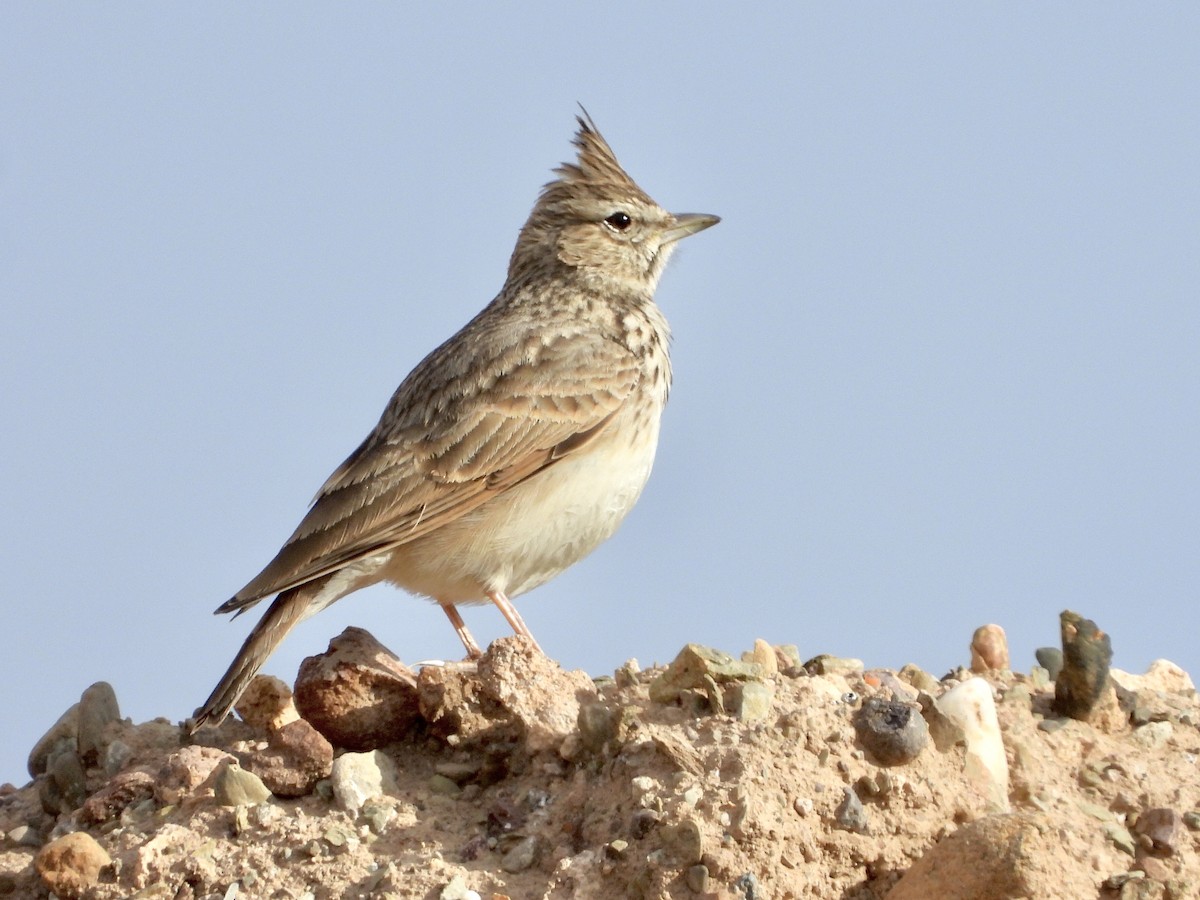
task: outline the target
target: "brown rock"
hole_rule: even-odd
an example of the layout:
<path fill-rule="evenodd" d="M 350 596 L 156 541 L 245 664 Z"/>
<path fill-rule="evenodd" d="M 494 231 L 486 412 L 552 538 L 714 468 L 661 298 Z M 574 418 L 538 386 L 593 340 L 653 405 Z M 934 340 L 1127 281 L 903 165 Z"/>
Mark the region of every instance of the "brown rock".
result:
<path fill-rule="evenodd" d="M 371 750 L 403 738 L 418 718 L 417 675 L 363 629 L 351 627 L 332 640 L 326 653 L 306 659 L 301 665 L 295 688 L 295 703 L 302 716 L 335 745 L 357 751 Z"/>
<path fill-rule="evenodd" d="M 249 725 L 269 732 L 273 732 L 286 725 L 299 719 L 299 714 L 295 706 L 291 689 L 280 679 L 271 676 L 257 675 L 250 683 L 235 706 L 236 713 Z"/>
<path fill-rule="evenodd" d="M 971 644 L 971 671 L 978 673 L 1007 670 L 1011 668 L 1006 636 L 1004 629 L 997 624 L 990 624 L 979 627 L 974 633 Z"/>
<path fill-rule="evenodd" d="M 1138 816 L 1133 829 L 1134 833 L 1145 838 L 1154 852 L 1170 855 L 1177 851 L 1180 838 L 1185 834 L 1182 816 L 1174 809 L 1161 807 L 1146 810 Z"/>
<path fill-rule="evenodd" d="M 559 749 L 565 739 L 575 731 L 581 702 L 596 699 L 596 688 L 591 678 L 581 671 L 567 672 L 543 654 L 526 638 L 515 636 L 495 640 L 479 662 L 479 677 L 483 691 L 520 725 L 526 747 L 531 753 Z"/>
<path fill-rule="evenodd" d="M 52 892 L 65 900 L 80 898 L 98 882 L 101 871 L 113 862 L 107 852 L 86 832 L 74 832 L 57 839 L 43 847 L 35 859 L 35 866 L 46 887 Z"/>
<path fill-rule="evenodd" d="M 1098 710 L 1110 705 L 1115 692 L 1109 676 L 1112 650 L 1109 636 L 1098 628 L 1094 622 L 1068 610 L 1060 614 L 1060 626 L 1063 649 L 1063 666 L 1055 683 L 1054 712 L 1082 721 L 1091 721 Z"/>
<path fill-rule="evenodd" d="M 310 723 L 302 719 L 298 719 L 274 731 L 266 749 L 253 755 L 247 762 L 247 768 L 260 777 L 267 788 L 274 794 L 281 797 L 300 797 L 311 793 L 318 781 L 329 776 L 333 761 L 333 746 Z"/>
<path fill-rule="evenodd" d="M 79 819 L 85 824 L 99 824 L 117 816 L 127 807 L 151 798 L 155 794 L 156 779 L 149 771 L 135 769 L 118 774 L 94 794 L 83 804 Z"/>
<path fill-rule="evenodd" d="M 47 772 L 49 758 L 55 749 L 66 742 L 73 742 L 77 735 L 79 706 L 77 702 L 66 710 L 44 735 L 36 743 L 30 753 L 27 762 L 27 769 L 30 776 L 35 777 Z"/>
<path fill-rule="evenodd" d="M 172 753 L 162 765 L 158 773 L 155 789 L 155 798 L 162 804 L 177 804 L 209 781 L 215 769 L 222 763 L 236 761 L 232 755 L 218 748 L 202 746 L 189 746 Z"/>
<path fill-rule="evenodd" d="M 1087 869 L 1064 855 L 1048 817 L 1043 813 L 996 814 L 972 822 L 933 846 L 915 863 L 887 895 L 887 900 L 1008 900 L 1019 897 L 1082 897 L 1095 895 L 1095 886 Z"/>

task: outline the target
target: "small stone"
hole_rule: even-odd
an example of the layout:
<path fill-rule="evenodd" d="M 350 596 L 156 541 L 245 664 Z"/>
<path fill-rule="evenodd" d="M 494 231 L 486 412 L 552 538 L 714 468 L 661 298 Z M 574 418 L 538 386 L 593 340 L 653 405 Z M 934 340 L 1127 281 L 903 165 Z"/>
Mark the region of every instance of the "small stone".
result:
<path fill-rule="evenodd" d="M 1103 825 L 1103 833 L 1117 848 L 1131 856 L 1136 854 L 1136 844 L 1130 832 L 1123 826 L 1116 822 L 1108 822 Z"/>
<path fill-rule="evenodd" d="M 403 738 L 420 717 L 416 675 L 368 632 L 359 628 L 349 627 L 331 641 L 325 653 L 307 658 L 302 662 L 295 686 L 294 702 L 301 715 L 334 745 L 357 751 L 368 751 Z"/>
<path fill-rule="evenodd" d="M 1174 732 L 1174 727 L 1169 721 L 1151 722 L 1133 730 L 1132 738 L 1135 742 L 1147 748 L 1159 747 L 1169 741 Z"/>
<path fill-rule="evenodd" d="M 900 679 L 918 690 L 933 694 L 940 690 L 940 682 L 915 664 L 909 663 L 902 667 L 898 673 Z"/>
<path fill-rule="evenodd" d="M 153 797 L 156 783 L 155 778 L 148 772 L 136 769 L 118 774 L 86 800 L 79 813 L 80 821 L 86 825 L 93 825 L 105 822 L 121 814 L 126 808 L 140 803 Z"/>
<path fill-rule="evenodd" d="M 77 741 L 78 751 L 81 761 L 89 768 L 98 764 L 104 757 L 103 751 L 105 746 L 104 733 L 109 724 L 120 721 L 119 707 L 115 693 L 111 685 L 102 681 L 91 685 L 82 693 L 79 705 Z"/>
<path fill-rule="evenodd" d="M 439 896 L 439 900 L 480 900 L 480 895 L 475 891 L 468 888 L 465 880 L 462 875 L 455 875 L 448 884 L 444 887 Z"/>
<path fill-rule="evenodd" d="M 1191 811 L 1183 815 L 1183 822 L 1191 831 L 1200 831 L 1200 811 Z"/>
<path fill-rule="evenodd" d="M 752 650 L 748 654 L 743 654 L 743 661 L 760 665 L 763 678 L 771 678 L 777 675 L 780 668 L 778 656 L 775 649 L 766 641 L 762 639 L 757 639 Z"/>
<path fill-rule="evenodd" d="M 577 719 L 577 725 L 584 747 L 592 753 L 601 752 L 606 744 L 617 736 L 618 711 L 602 701 L 597 700 L 581 703 Z"/>
<path fill-rule="evenodd" d="M 704 690 L 706 677 L 721 685 L 732 682 L 760 680 L 763 676 L 762 668 L 754 663 L 742 662 L 721 651 L 698 644 L 687 644 L 665 671 L 651 682 L 649 690 L 651 700 L 657 703 L 671 703 L 677 701 L 683 692 L 690 690 Z"/>
<path fill-rule="evenodd" d="M 989 624 L 978 627 L 973 635 L 970 648 L 971 652 L 971 671 L 980 674 L 990 672 L 1010 670 L 1010 662 L 1006 634 L 1001 626 L 994 624 Z"/>
<path fill-rule="evenodd" d="M 665 826 L 660 829 L 663 846 L 676 865 L 687 866 L 699 863 L 703 856 L 703 835 L 697 822 L 689 818 L 677 824 Z"/>
<path fill-rule="evenodd" d="M 359 815 L 362 820 L 366 822 L 370 830 L 377 835 L 382 835 L 396 814 L 395 810 L 391 805 L 377 801 L 368 801 L 361 809 Z"/>
<path fill-rule="evenodd" d="M 295 705 L 292 692 L 288 685 L 279 678 L 260 674 L 253 678 L 235 705 L 235 710 L 242 720 L 253 727 L 268 732 L 273 732 L 292 722 L 297 721 L 300 717 Z"/>
<path fill-rule="evenodd" d="M 864 669 L 864 664 L 862 660 L 854 658 L 845 658 L 837 657 L 826 654 L 821 654 L 805 663 L 803 667 L 813 675 L 850 675 L 861 673 Z"/>
<path fill-rule="evenodd" d="M 515 874 L 529 869 L 536 862 L 539 848 L 537 838 L 531 835 L 520 839 L 504 855 L 501 860 L 500 865 L 504 871 Z"/>
<path fill-rule="evenodd" d="M 235 761 L 225 764 L 217 770 L 213 785 L 216 802 L 223 806 L 254 805 L 268 800 L 271 796 L 271 792 L 257 775 L 240 767 Z"/>
<path fill-rule="evenodd" d="M 774 693 L 773 689 L 770 685 L 760 682 L 732 683 L 724 693 L 725 706 L 728 712 L 742 722 L 757 722 L 766 719 L 770 712 Z"/>
<path fill-rule="evenodd" d="M 1048 687 L 1052 680 L 1047 669 L 1039 665 L 1035 665 L 1030 669 L 1029 682 L 1032 690 L 1039 691 Z"/>
<path fill-rule="evenodd" d="M 1071 611 L 1065 611 L 1059 616 L 1063 647 L 1063 667 L 1057 678 L 1053 708 L 1058 714 L 1082 721 L 1091 721 L 1094 712 L 1102 706 L 1102 698 L 1113 691 L 1109 675 L 1112 651 L 1110 638 L 1091 621 Z"/>
<path fill-rule="evenodd" d="M 107 746 L 104 753 L 103 766 L 105 773 L 111 777 L 119 773 L 126 765 L 133 756 L 133 751 L 127 744 L 120 740 L 113 740 Z"/>
<path fill-rule="evenodd" d="M 217 748 L 193 745 L 181 749 L 169 755 L 158 771 L 155 786 L 155 798 L 164 805 L 176 805 L 212 779 L 213 773 L 223 763 L 236 761 L 232 755 Z"/>
<path fill-rule="evenodd" d="M 1038 724 L 1038 729 L 1048 734 L 1052 734 L 1065 728 L 1068 724 L 1068 720 L 1064 719 L 1043 719 Z"/>
<path fill-rule="evenodd" d="M 430 791 L 435 794 L 452 797 L 457 796 L 462 793 L 462 788 L 453 780 L 441 774 L 435 774 L 428 779 L 427 785 Z"/>
<path fill-rule="evenodd" d="M 45 791 L 42 796 L 43 808 L 52 813 L 70 812 L 80 807 L 86 798 L 86 776 L 83 765 L 77 753 L 67 743 L 49 757 L 47 778 L 42 781 Z"/>
<path fill-rule="evenodd" d="M 747 872 L 734 881 L 732 885 L 733 889 L 738 893 L 739 900 L 764 900 L 763 894 L 761 893 L 757 877 L 752 873 Z"/>
<path fill-rule="evenodd" d="M 355 812 L 361 809 L 368 800 L 380 797 L 395 790 L 396 782 L 395 765 L 389 757 L 378 750 L 366 753 L 346 753 L 334 760 L 330 779 L 335 799 L 339 806 L 346 811 Z"/>
<path fill-rule="evenodd" d="M 341 825 L 335 824 L 326 829 L 322 836 L 325 842 L 335 849 L 339 849 L 348 845 L 352 846 L 357 843 L 357 838 L 353 833 Z"/>
<path fill-rule="evenodd" d="M 710 879 L 710 873 L 708 867 L 702 864 L 696 864 L 688 868 L 685 875 L 685 879 L 689 888 L 693 893 L 700 894 L 707 893 Z"/>
<path fill-rule="evenodd" d="M 247 762 L 247 767 L 261 778 L 268 789 L 279 797 L 292 798 L 306 796 L 312 792 L 319 781 L 329 776 L 332 770 L 334 750 L 330 742 L 307 721 L 297 718 L 279 727 L 271 733 L 267 748 L 252 755 Z"/>
<path fill-rule="evenodd" d="M 992 808 L 999 811 L 1008 810 L 1009 773 L 1005 751 L 990 685 L 982 678 L 971 678 L 948 691 L 936 701 L 937 708 L 962 729 L 967 749 L 965 770 L 969 778 L 983 790 Z"/>
<path fill-rule="evenodd" d="M 1046 670 L 1049 681 L 1056 681 L 1063 666 L 1063 651 L 1056 647 L 1042 647 L 1035 650 L 1035 657 L 1039 665 Z"/>
<path fill-rule="evenodd" d="M 810 798 L 802 798 L 798 797 L 794 799 L 792 806 L 795 812 L 803 817 L 812 814 L 815 806 L 814 801 Z"/>
<path fill-rule="evenodd" d="M 6 838 L 11 842 L 17 845 L 22 846 L 39 847 L 43 843 L 40 835 L 37 830 L 28 825 L 22 825 L 14 828 L 6 834 Z"/>
<path fill-rule="evenodd" d="M 27 759 L 27 769 L 30 776 L 35 777 L 46 773 L 48 769 L 48 761 L 52 751 L 69 742 L 71 749 L 77 748 L 78 718 L 79 704 L 77 703 L 66 710 L 44 735 L 36 742 Z"/>
<path fill-rule="evenodd" d="M 855 713 L 853 722 L 858 741 L 862 747 L 878 764 L 888 766 L 905 764 L 917 758 L 928 742 L 928 727 L 919 710 L 910 704 L 872 697 L 867 699 Z"/>
<path fill-rule="evenodd" d="M 35 857 L 35 867 L 43 882 L 50 891 L 65 900 L 80 898 L 98 883 L 101 870 L 112 864 L 112 859 L 93 837 L 85 832 L 73 832 L 50 842 Z"/>
<path fill-rule="evenodd" d="M 1175 809 L 1159 807 L 1146 810 L 1138 816 L 1133 829 L 1135 834 L 1143 836 L 1149 840 L 1153 851 L 1167 855 L 1172 855 L 1177 851 L 1179 841 L 1183 833 L 1183 818 Z"/>
<path fill-rule="evenodd" d="M 835 821 L 840 828 L 849 831 L 862 834 L 868 833 L 869 827 L 867 813 L 853 788 L 845 787 L 843 799 L 835 811 Z"/>
<path fill-rule="evenodd" d="M 1195 690 L 1195 686 L 1188 673 L 1175 663 L 1165 659 L 1159 659 L 1152 662 L 1143 675 L 1133 675 L 1117 669 L 1110 670 L 1110 674 L 1121 686 L 1130 691 L 1153 691 L 1171 694 L 1184 694 L 1190 696 Z"/>
<path fill-rule="evenodd" d="M 653 809 L 643 808 L 635 812 L 631 817 L 630 834 L 635 839 L 642 839 L 657 827 L 661 818 L 659 812 Z"/>

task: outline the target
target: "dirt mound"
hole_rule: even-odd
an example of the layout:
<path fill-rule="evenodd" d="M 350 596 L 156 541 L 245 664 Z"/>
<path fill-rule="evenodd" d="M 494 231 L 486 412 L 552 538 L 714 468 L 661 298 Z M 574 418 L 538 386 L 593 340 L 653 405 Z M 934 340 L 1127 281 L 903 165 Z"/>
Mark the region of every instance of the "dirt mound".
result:
<path fill-rule="evenodd" d="M 1163 660 L 1142 677 L 1114 672 L 1084 720 L 1055 715 L 1055 684 L 1043 668 L 1026 675 L 1008 672 L 1006 654 L 938 680 L 917 669 L 864 671 L 857 661 L 820 657 L 802 665 L 792 651 L 760 643 L 741 659 L 690 644 L 670 667 L 640 671 L 633 661 L 605 679 L 563 671 L 518 638 L 497 641 L 477 666 L 428 667 L 414 674 L 373 647 L 356 657 L 345 645 L 374 643 L 359 631 L 305 669 L 325 687 L 298 684 L 299 717 L 283 684 L 263 679 L 239 710 L 246 718 L 191 736 L 166 719 L 137 725 L 121 720 L 110 688 L 95 684 L 32 750 L 30 785 L 0 789 L 0 896 L 82 898 L 647 898 L 892 898 L 1199 898 L 1200 708 L 1189 676 Z M 368 736 L 399 720 L 404 732 L 373 748 Z"/>

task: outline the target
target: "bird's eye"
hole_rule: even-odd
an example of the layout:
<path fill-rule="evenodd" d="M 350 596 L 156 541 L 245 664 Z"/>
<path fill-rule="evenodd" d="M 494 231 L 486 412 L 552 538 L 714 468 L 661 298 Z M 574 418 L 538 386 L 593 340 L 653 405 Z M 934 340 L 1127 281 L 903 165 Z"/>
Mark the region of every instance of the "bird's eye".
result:
<path fill-rule="evenodd" d="M 631 225 L 632 221 L 629 215 L 621 211 L 613 213 L 605 218 L 604 222 L 617 231 L 625 231 Z"/>

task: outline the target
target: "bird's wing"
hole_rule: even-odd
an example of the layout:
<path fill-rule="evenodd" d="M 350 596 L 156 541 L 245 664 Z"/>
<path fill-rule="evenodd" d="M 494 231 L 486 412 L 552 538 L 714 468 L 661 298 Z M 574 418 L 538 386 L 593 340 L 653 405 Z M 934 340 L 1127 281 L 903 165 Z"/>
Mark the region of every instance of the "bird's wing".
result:
<path fill-rule="evenodd" d="M 476 365 L 439 366 L 435 351 L 400 387 L 376 429 L 329 479 L 300 525 L 269 566 L 217 612 L 241 610 L 265 596 L 297 586 L 362 558 L 392 549 L 446 525 L 582 447 L 604 430 L 640 380 L 636 357 L 622 344 L 597 336 L 578 334 L 508 346 L 493 354 L 490 378 L 472 374 L 489 368 Z"/>

